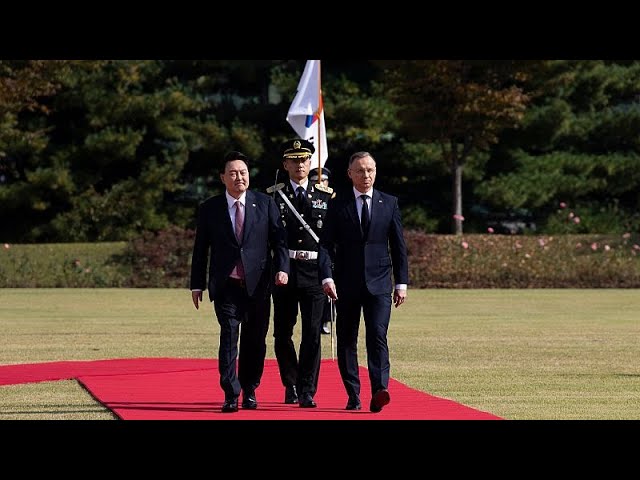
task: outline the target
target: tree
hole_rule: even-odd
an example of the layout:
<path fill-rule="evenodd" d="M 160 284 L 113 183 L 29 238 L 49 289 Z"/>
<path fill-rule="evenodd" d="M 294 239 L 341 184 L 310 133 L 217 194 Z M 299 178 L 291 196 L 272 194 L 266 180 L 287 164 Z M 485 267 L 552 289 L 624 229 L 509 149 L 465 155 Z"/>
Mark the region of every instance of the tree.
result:
<path fill-rule="evenodd" d="M 51 96 L 60 86 L 58 78 L 62 70 L 72 62 L 64 61 L 31 60 L 15 61 L 0 60 L 0 117 L 4 118 L 8 114 L 17 114 L 26 109 L 33 110 L 37 109 L 46 110 L 45 106 L 38 101 L 39 97 Z"/>
<path fill-rule="evenodd" d="M 67 68 L 71 62 L 67 61 L 45 61 L 41 60 L 9 61 L 0 60 L 0 185 L 7 183 L 10 179 L 24 177 L 24 170 L 19 158 L 22 152 L 40 151 L 46 144 L 45 133 L 44 129 L 22 130 L 18 127 L 19 117 L 26 111 L 32 112 L 36 111 L 46 114 L 50 112 L 43 100 L 47 97 L 53 95 L 60 87 L 60 77 Z"/>
<path fill-rule="evenodd" d="M 25 116 L 36 115 L 44 117 L 50 113 L 47 102 L 52 95 L 61 88 L 61 79 L 71 66 L 72 61 L 35 60 L 9 61 L 1 60 L 0 65 L 0 233 L 9 240 L 14 240 L 13 232 L 24 231 L 26 222 L 25 214 L 32 204 L 30 197 L 31 189 L 26 187 L 30 173 L 28 159 L 39 155 L 48 145 L 48 128 L 43 121 L 26 126 L 22 124 Z"/>
<path fill-rule="evenodd" d="M 43 108 L 28 110 L 30 97 L 25 97 L 21 114 L 15 116 L 14 130 L 16 138 L 27 138 L 31 132 L 40 132 L 39 142 L 7 142 L 7 157 L 20 159 L 18 171 L 6 185 L 0 185 L 0 214 L 10 220 L 0 225 L 0 231 L 6 239 L 26 241 L 71 241 L 122 240 L 136 235 L 145 229 L 157 230 L 172 224 L 184 226 L 193 218 L 197 202 L 215 192 L 218 165 L 214 162 L 230 149 L 241 149 L 255 159 L 263 153 L 262 136 L 257 127 L 244 120 L 241 113 L 252 100 L 234 93 L 257 83 L 245 63 L 107 60 L 73 62 L 65 72 L 56 79 L 59 85 L 55 95 L 42 100 Z M 203 186 L 194 193 L 190 189 L 193 185 Z M 235 76 L 239 78 L 237 85 L 230 81 Z"/>
<path fill-rule="evenodd" d="M 524 118 L 520 129 L 506 132 L 500 144 L 494 145 L 485 180 L 475 190 L 490 206 L 508 205 L 514 208 L 524 208 L 534 212 L 542 229 L 550 233 L 566 230 L 565 224 L 571 214 L 571 232 L 621 232 L 640 227 L 640 141 L 637 133 L 640 129 L 640 61 L 549 61 L 546 69 L 533 79 L 538 95 L 534 98 Z M 568 205 L 568 210 L 559 211 L 560 203 Z"/>
<path fill-rule="evenodd" d="M 447 164 L 452 176 L 453 204 L 453 229 L 456 234 L 462 234 L 462 177 L 464 165 L 472 153 L 487 150 L 499 140 L 499 135 L 504 129 L 517 126 L 523 117 L 526 105 L 529 99 L 522 86 L 534 64 L 510 61 L 428 60 L 379 62 L 385 69 L 387 91 L 398 108 L 404 131 L 412 138 L 428 143 L 435 143 L 441 151 L 441 157 Z"/>

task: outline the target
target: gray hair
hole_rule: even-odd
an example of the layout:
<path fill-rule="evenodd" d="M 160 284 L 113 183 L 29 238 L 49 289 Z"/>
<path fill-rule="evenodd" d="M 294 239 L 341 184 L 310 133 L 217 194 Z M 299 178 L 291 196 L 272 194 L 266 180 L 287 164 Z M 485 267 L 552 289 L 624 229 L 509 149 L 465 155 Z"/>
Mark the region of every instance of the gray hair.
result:
<path fill-rule="evenodd" d="M 349 165 L 349 169 L 355 161 L 360 159 L 362 158 L 369 157 L 375 162 L 376 162 L 374 157 L 368 152 L 364 151 L 360 151 L 353 154 L 351 156 L 349 160 L 348 167 Z"/>

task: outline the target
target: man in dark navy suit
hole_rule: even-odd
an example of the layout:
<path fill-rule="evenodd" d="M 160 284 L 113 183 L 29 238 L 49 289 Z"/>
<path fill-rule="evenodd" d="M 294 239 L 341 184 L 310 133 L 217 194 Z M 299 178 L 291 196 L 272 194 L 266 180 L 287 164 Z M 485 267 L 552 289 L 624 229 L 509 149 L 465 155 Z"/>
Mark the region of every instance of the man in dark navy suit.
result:
<path fill-rule="evenodd" d="M 289 258 L 286 240 L 287 235 L 274 200 L 264 193 L 249 191 L 249 170 L 247 157 L 239 152 L 230 152 L 225 157 L 220 177 L 226 188 L 225 193 L 205 200 L 199 207 L 191 270 L 192 300 L 197 310 L 202 299 L 202 291 L 207 287 L 220 328 L 219 360 L 220 384 L 225 394 L 222 412 L 229 413 L 238 411 L 238 396 L 243 392 L 242 408 L 254 410 L 258 406 L 255 393 L 263 373 L 270 313 L 272 279 L 277 286 L 288 283 Z M 240 342 L 240 357 L 236 376 L 236 359 L 238 355 L 238 338 Z M 272 276 L 272 252 L 274 269 L 278 272 Z M 207 283 L 207 266 L 209 271 Z"/>
<path fill-rule="evenodd" d="M 358 372 L 357 342 L 361 311 L 364 317 L 369 376 L 372 394 L 370 408 L 371 412 L 378 412 L 391 401 L 388 387 L 390 367 L 387 334 L 390 318 L 392 298 L 396 307 L 402 305 L 406 299 L 408 279 L 408 262 L 399 207 L 397 198 L 374 189 L 376 162 L 369 152 L 356 152 L 349 160 L 348 175 L 353 183 L 353 190 L 344 195 L 338 195 L 328 210 L 326 225 L 322 235 L 319 253 L 319 265 L 324 292 L 336 301 L 337 356 L 340 373 L 348 395 L 347 410 L 361 410 L 360 383 Z M 331 267 L 332 259 L 334 264 L 333 273 Z M 394 284 L 391 277 L 393 271 Z"/>

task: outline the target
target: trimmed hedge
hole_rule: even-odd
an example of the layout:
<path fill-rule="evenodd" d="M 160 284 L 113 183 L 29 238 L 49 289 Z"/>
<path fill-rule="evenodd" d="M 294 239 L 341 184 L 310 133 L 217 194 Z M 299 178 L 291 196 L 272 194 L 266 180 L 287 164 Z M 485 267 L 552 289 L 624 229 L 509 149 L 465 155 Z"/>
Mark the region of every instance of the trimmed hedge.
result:
<path fill-rule="evenodd" d="M 181 287 L 188 288 L 190 279 L 190 262 L 195 236 L 195 230 L 184 230 L 178 227 L 173 226 L 155 233 L 149 231 L 128 243 L 123 255 L 119 260 L 124 264 L 130 266 L 132 274 L 128 284 L 133 287 Z"/>
<path fill-rule="evenodd" d="M 416 231 L 407 231 L 405 237 L 409 253 L 409 263 L 411 286 L 416 288 L 640 288 L 640 240 L 637 235 L 597 235 L 593 234 L 549 236 L 469 235 L 429 235 Z"/>
<path fill-rule="evenodd" d="M 116 255 L 121 254 L 126 246 L 126 242 L 105 242 L 103 243 L 69 243 L 47 244 L 0 244 L 0 287 L 24 288 L 47 287 L 121 287 L 128 286 L 128 280 L 131 275 L 131 267 L 117 261 Z"/>
<path fill-rule="evenodd" d="M 409 230 L 405 234 L 409 254 L 410 288 L 640 288 L 640 239 L 637 234 L 611 235 L 512 236 L 504 235 L 435 235 Z M 148 233 L 130 242 L 23 245 L 0 245 L 0 287 L 188 287 L 191 251 L 195 232 L 173 227 L 157 233 Z"/>

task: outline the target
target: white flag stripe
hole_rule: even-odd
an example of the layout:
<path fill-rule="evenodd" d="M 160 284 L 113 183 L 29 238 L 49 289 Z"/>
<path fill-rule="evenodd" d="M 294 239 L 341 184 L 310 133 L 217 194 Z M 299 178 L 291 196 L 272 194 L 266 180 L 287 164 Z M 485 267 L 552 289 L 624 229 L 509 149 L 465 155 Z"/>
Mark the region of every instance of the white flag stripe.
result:
<path fill-rule="evenodd" d="M 308 60 L 297 88 L 297 93 L 289 109 L 286 119 L 296 133 L 303 139 L 311 141 L 314 145 L 315 151 L 311 159 L 311 169 L 318 168 L 318 150 L 322 156 L 320 164 L 323 168 L 328 156 L 324 112 L 323 108 L 318 112 L 322 104 L 320 96 L 319 77 L 320 60 Z M 318 147 L 318 133 L 321 140 L 320 149 Z M 321 127 L 318 132 L 318 121 Z"/>

